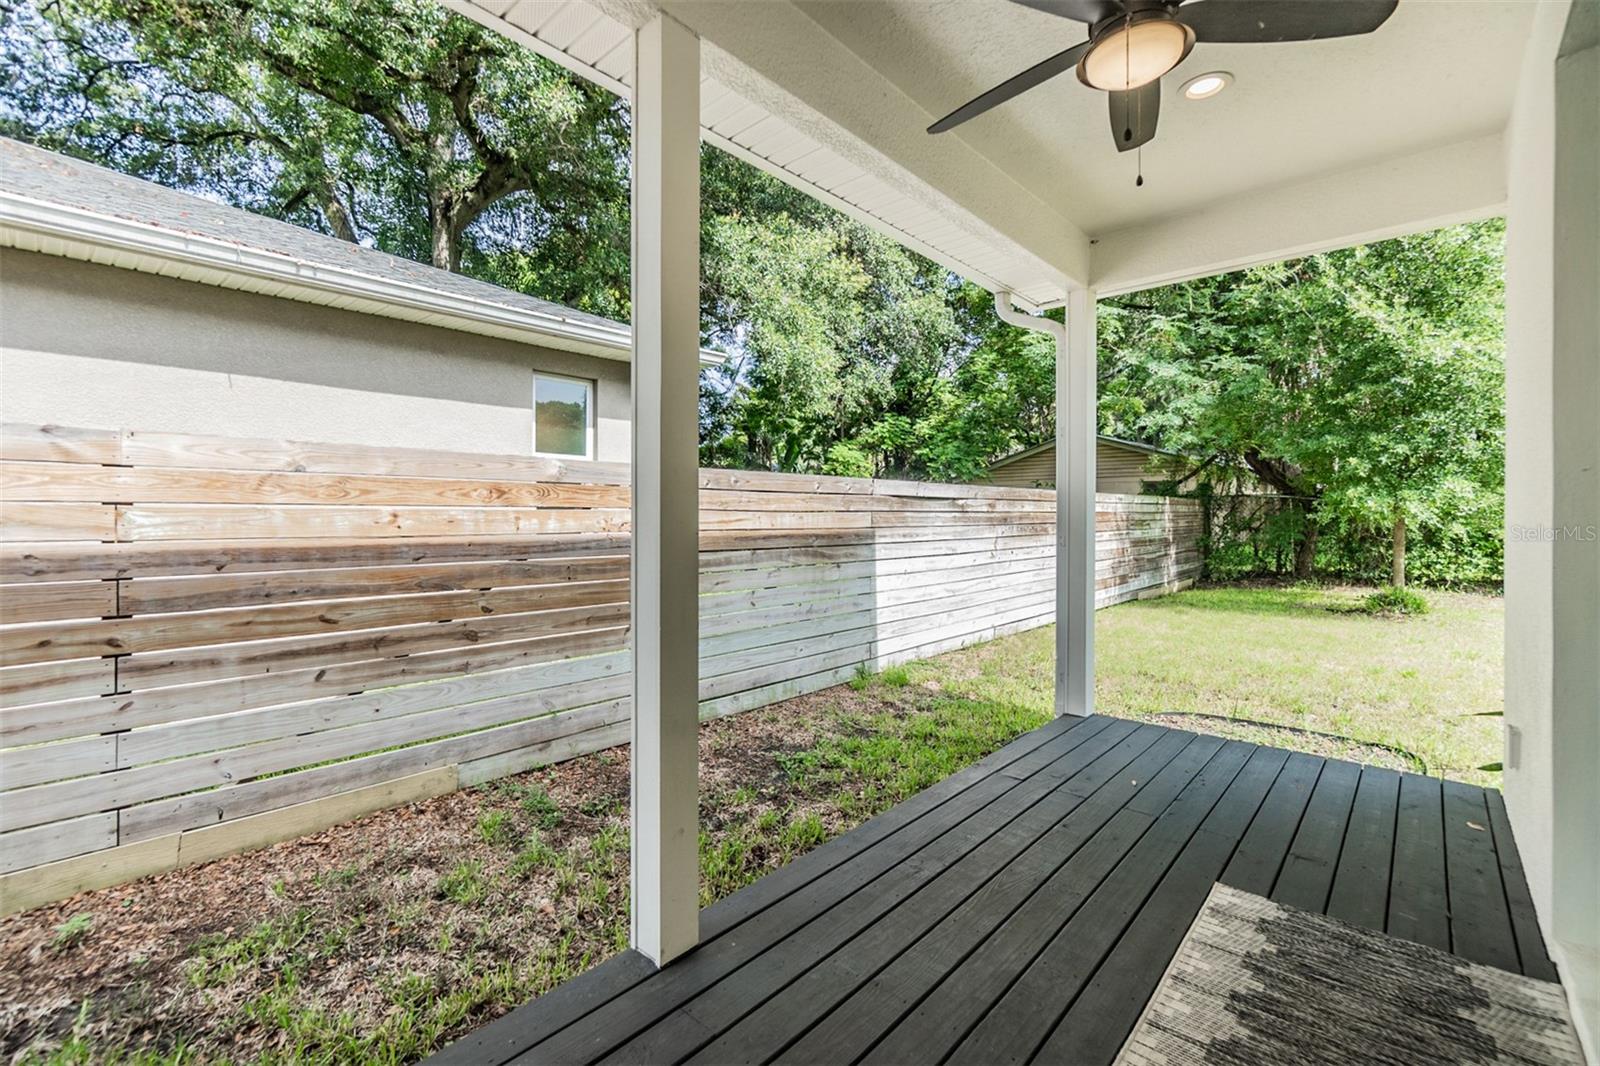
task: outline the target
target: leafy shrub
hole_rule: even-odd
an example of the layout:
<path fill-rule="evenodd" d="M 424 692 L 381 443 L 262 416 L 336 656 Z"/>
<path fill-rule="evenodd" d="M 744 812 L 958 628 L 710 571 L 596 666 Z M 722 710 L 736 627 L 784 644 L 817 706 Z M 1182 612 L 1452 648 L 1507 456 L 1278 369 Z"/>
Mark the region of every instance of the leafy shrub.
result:
<path fill-rule="evenodd" d="M 1426 614 L 1429 607 L 1427 600 L 1419 593 L 1409 588 L 1391 586 L 1369 595 L 1362 601 L 1360 608 L 1363 612 L 1371 614 Z"/>
<path fill-rule="evenodd" d="M 831 445 L 827 450 L 821 472 L 829 475 L 865 478 L 871 478 L 875 473 L 871 457 L 861 448 L 853 444 L 840 442 Z"/>

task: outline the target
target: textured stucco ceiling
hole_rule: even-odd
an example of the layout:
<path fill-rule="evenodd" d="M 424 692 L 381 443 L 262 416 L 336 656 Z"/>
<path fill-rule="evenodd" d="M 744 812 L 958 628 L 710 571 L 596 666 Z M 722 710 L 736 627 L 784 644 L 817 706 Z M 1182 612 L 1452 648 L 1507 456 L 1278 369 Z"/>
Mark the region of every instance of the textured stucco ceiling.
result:
<path fill-rule="evenodd" d="M 1103 95 L 1080 85 L 1070 72 L 946 135 L 929 137 L 925 126 L 980 91 L 1087 36 L 1084 27 L 1004 0 L 444 0 L 452 6 L 615 90 L 627 93 L 632 28 L 662 11 L 701 37 L 703 136 L 990 288 L 1011 290 L 1025 307 L 1059 304 L 1074 284 L 1114 293 L 1499 212 L 1505 201 L 1505 128 L 1539 0 L 1407 0 L 1377 33 L 1354 38 L 1284 45 L 1202 45 L 1165 80 L 1160 131 L 1143 152 L 1144 186 L 1135 188 L 1136 157 L 1115 151 Z M 1204 102 L 1182 99 L 1180 83 L 1207 70 L 1229 70 L 1236 78 L 1229 90 Z"/>
<path fill-rule="evenodd" d="M 1522 51 L 1537 4 L 1528 0 L 1403 0 L 1393 17 L 1373 35 L 1287 45 L 1202 44 L 1165 80 L 1159 133 L 1143 154 L 1145 186 L 1135 189 L 1136 159 L 1114 148 L 1103 94 L 1084 88 L 1070 72 L 952 132 L 1050 205 L 1092 237 L 1242 193 L 1392 156 L 1497 132 L 1508 117 Z M 802 11 L 936 118 L 997 82 L 1088 36 L 1083 26 L 1002 0 L 797 0 Z M 1208 101 L 1189 101 L 1178 90 L 1183 80 L 1209 70 L 1229 70 L 1237 79 L 1228 90 Z"/>

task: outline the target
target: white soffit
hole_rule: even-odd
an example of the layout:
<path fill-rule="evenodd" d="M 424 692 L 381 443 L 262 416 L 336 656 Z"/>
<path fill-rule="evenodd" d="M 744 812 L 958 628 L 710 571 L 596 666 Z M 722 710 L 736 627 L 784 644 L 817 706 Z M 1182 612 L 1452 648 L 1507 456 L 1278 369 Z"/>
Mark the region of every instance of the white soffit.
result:
<path fill-rule="evenodd" d="M 1135 188 L 1136 155 L 1115 152 L 1103 95 L 1083 88 L 1069 72 L 939 138 L 923 133 L 928 123 L 981 90 L 1086 36 L 1084 26 L 1001 0 L 446 0 L 460 10 L 621 93 L 629 73 L 631 28 L 662 8 L 703 38 L 703 136 L 988 288 L 1009 288 L 1031 307 L 1059 305 L 1073 282 L 1115 293 L 1497 213 L 1504 205 L 1504 130 L 1536 4 L 1519 0 L 1402 0 L 1392 20 L 1371 36 L 1280 45 L 1202 45 L 1164 82 L 1160 133 L 1142 152 L 1146 184 Z M 1212 68 L 1233 72 L 1234 84 L 1212 100 L 1190 102 L 1178 93 L 1182 80 Z"/>
<path fill-rule="evenodd" d="M 884 158 L 865 140 L 849 135 L 727 52 L 690 17 L 691 27 L 702 33 L 704 74 L 701 89 L 701 122 L 703 139 L 757 166 L 990 290 L 1008 289 L 1030 310 L 1063 302 L 1072 277 L 1087 278 L 1087 241 L 1057 215 L 1053 220 L 1066 239 L 1047 239 L 1031 251 L 908 169 Z M 628 96 L 632 62 L 632 26 L 650 14 L 651 4 L 616 0 L 445 0 L 447 6 L 621 95 Z M 756 18 L 799 13 L 791 5 L 750 2 L 746 6 Z M 1020 187 L 997 190 L 997 198 L 1009 203 L 1033 198 Z M 716 17 L 717 13 L 699 5 L 687 5 L 686 14 Z M 1049 221 L 1033 229 L 1051 238 Z M 1009 179 L 995 170 L 995 185 L 1004 186 Z"/>
<path fill-rule="evenodd" d="M 1503 133 L 1514 98 L 1522 53 L 1540 4 L 1529 0 L 1401 0 L 1392 17 L 1372 35 L 1284 44 L 1201 44 L 1162 82 L 1159 132 L 1140 152 L 1116 152 L 1104 94 L 1088 89 L 1069 71 L 939 137 L 974 149 L 1038 199 L 1070 220 L 1095 242 L 1089 282 L 1099 292 L 1123 291 L 1496 213 L 1505 202 Z M 1034 63 L 1087 38 L 1085 25 L 1003 0 L 795 0 L 791 3 L 929 116 L 939 116 Z M 1211 99 L 1195 101 L 1181 95 L 1183 82 L 1207 71 L 1229 71 L 1232 85 Z M 673 8 L 715 0 L 665 0 Z M 1134 184 L 1142 162 L 1144 184 Z"/>

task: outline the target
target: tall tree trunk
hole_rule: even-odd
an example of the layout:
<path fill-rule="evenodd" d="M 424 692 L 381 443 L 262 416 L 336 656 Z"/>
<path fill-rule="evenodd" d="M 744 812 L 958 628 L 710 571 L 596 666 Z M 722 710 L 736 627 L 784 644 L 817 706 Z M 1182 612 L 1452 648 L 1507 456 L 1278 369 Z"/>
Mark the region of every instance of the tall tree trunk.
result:
<path fill-rule="evenodd" d="M 459 242 L 457 238 L 459 231 L 455 221 L 454 205 L 442 196 L 437 195 L 430 201 L 429 216 L 430 236 L 431 240 L 430 257 L 433 266 L 446 271 L 459 272 L 460 256 Z"/>
<path fill-rule="evenodd" d="M 1301 535 L 1295 547 L 1293 574 L 1296 579 L 1308 579 L 1313 575 L 1319 530 L 1314 511 L 1303 502 L 1299 502 L 1297 506 L 1301 513 L 1302 525 Z"/>
<path fill-rule="evenodd" d="M 453 272 L 459 272 L 460 254 L 456 241 L 452 237 L 450 226 L 446 225 L 434 225 L 431 234 L 431 257 L 432 265 L 440 269 Z"/>
<path fill-rule="evenodd" d="M 1401 514 L 1396 514 L 1393 525 L 1391 585 L 1397 588 L 1406 587 L 1406 559 L 1407 529 L 1405 517 Z"/>
<path fill-rule="evenodd" d="M 329 190 L 324 190 L 322 205 L 324 218 L 336 237 L 347 242 L 358 243 L 358 238 L 353 219 L 343 203 L 336 194 Z"/>

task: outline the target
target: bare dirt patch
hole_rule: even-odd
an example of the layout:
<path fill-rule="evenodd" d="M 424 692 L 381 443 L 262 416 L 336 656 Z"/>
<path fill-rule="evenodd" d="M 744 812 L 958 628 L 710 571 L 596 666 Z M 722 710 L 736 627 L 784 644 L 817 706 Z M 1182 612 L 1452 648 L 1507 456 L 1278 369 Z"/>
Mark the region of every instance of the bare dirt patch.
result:
<path fill-rule="evenodd" d="M 407 1062 L 597 963 L 626 945 L 629 771 L 626 748 L 621 747 L 376 814 L 294 841 L 73 898 L 0 921 L 0 1048 L 7 1061 L 101 1061 L 129 1051 L 158 1061 Z M 889 802 L 858 770 L 823 767 L 816 752 L 923 713 L 931 692 L 874 686 L 870 693 L 845 686 L 704 725 L 700 738 L 703 898 L 708 903 L 847 829 Z"/>

